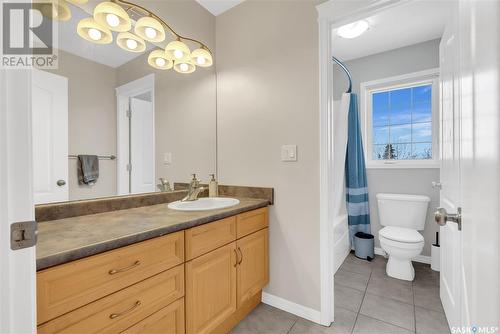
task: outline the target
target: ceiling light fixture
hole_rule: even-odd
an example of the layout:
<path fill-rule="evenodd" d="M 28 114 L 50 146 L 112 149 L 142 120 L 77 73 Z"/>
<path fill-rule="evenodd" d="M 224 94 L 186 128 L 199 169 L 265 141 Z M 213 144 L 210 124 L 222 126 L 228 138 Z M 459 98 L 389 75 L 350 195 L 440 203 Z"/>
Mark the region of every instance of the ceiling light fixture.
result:
<path fill-rule="evenodd" d="M 364 33 L 369 29 L 369 25 L 367 21 L 363 20 L 360 20 L 340 27 L 337 29 L 337 33 L 340 37 L 348 39 L 356 38 Z"/>
<path fill-rule="evenodd" d="M 105 44 L 112 42 L 113 38 L 112 30 L 118 32 L 116 42 L 120 48 L 132 52 L 142 52 L 146 50 L 146 41 L 152 43 L 158 47 L 162 47 L 161 43 L 166 39 L 166 30 L 173 35 L 174 39 L 168 43 L 164 49 L 157 49 L 151 52 L 148 57 L 148 64 L 156 69 L 167 70 L 172 68 L 179 73 L 193 73 L 197 66 L 204 67 L 209 67 L 213 65 L 213 55 L 207 46 L 198 40 L 180 35 L 175 31 L 161 18 L 149 10 L 141 6 L 125 0 L 112 0 L 99 3 L 94 9 L 93 16 L 79 21 L 77 31 L 82 38 L 94 43 Z M 45 4 L 50 3 L 46 7 L 52 10 L 53 2 L 65 4 L 65 0 L 36 0 Z M 67 0 L 77 4 L 85 3 L 89 0 Z M 195 45 L 195 50 L 191 53 L 190 49 L 186 42 Z M 134 23 L 129 16 L 129 12 L 133 13 Z M 130 31 L 134 24 L 133 33 Z M 68 7 L 69 18 L 71 13 Z"/>

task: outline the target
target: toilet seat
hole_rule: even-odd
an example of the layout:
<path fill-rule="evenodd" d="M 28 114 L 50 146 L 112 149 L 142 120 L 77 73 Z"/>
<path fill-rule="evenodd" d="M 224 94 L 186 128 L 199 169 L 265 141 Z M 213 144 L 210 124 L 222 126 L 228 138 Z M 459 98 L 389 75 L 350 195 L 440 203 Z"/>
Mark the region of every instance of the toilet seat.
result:
<path fill-rule="evenodd" d="M 385 239 L 398 242 L 405 243 L 414 243 L 418 244 L 424 242 L 424 237 L 417 231 L 413 229 L 406 228 L 394 226 L 386 226 L 379 231 L 379 236 Z"/>

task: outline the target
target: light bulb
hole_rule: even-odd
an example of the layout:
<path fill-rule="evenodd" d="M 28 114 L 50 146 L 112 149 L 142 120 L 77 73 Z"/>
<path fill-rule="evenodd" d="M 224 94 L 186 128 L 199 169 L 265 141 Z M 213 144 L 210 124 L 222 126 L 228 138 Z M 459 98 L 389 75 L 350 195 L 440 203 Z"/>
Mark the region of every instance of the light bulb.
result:
<path fill-rule="evenodd" d="M 107 13 L 109 14 L 106 14 L 106 21 L 108 25 L 112 27 L 116 27 L 120 24 L 120 20 L 117 15 L 111 13 Z"/>
<path fill-rule="evenodd" d="M 156 58 L 155 60 L 155 64 L 159 67 L 164 67 L 166 63 L 165 59 L 161 58 Z"/>
<path fill-rule="evenodd" d="M 177 59 L 181 59 L 183 57 L 184 53 L 180 50 L 175 50 L 174 53 L 173 52 L 175 58 Z"/>
<path fill-rule="evenodd" d="M 99 30 L 94 28 L 90 28 L 88 31 L 88 35 L 92 40 L 97 41 L 101 39 L 102 38 L 102 34 Z"/>
<path fill-rule="evenodd" d="M 197 64 L 202 65 L 203 65 L 207 62 L 206 61 L 205 57 L 197 57 L 196 62 L 197 60 Z"/>
<path fill-rule="evenodd" d="M 148 38 L 152 39 L 156 38 L 157 34 L 157 33 L 156 29 L 150 27 L 146 27 L 144 31 L 145 34 Z"/>
<path fill-rule="evenodd" d="M 186 63 L 181 63 L 179 67 L 182 72 L 184 72 L 188 71 L 189 67 Z"/>
<path fill-rule="evenodd" d="M 139 43 L 135 40 L 131 39 L 127 39 L 126 44 L 127 48 L 132 49 L 130 50 L 135 50 L 137 48 L 138 44 Z"/>

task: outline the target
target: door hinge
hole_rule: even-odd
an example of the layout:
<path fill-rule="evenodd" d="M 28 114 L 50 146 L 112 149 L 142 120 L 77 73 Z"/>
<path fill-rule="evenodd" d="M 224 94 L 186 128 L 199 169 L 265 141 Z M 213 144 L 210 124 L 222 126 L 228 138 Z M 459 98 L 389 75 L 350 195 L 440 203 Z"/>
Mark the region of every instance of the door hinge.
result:
<path fill-rule="evenodd" d="M 36 221 L 26 221 L 22 222 L 11 223 L 11 249 L 16 250 L 31 247 L 36 245 L 37 241 L 37 225 Z"/>
<path fill-rule="evenodd" d="M 132 114 L 131 110 L 130 109 L 126 111 L 126 117 L 131 118 Z"/>
<path fill-rule="evenodd" d="M 132 165 L 131 164 L 127 164 L 126 166 L 126 170 L 130 172 L 132 168 Z"/>

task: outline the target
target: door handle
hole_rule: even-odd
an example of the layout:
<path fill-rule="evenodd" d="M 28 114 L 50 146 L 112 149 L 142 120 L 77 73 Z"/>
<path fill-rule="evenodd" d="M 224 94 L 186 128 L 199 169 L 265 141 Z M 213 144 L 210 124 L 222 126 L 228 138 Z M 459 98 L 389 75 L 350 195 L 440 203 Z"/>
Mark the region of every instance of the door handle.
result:
<path fill-rule="evenodd" d="M 459 206 L 456 214 L 451 214 L 447 213 L 446 209 L 441 207 L 436 209 L 438 210 L 434 213 L 434 218 L 437 224 L 441 226 L 445 226 L 448 221 L 453 222 L 458 224 L 458 230 L 461 231 L 462 229 L 462 210 Z"/>
<path fill-rule="evenodd" d="M 57 181 L 57 185 L 60 187 L 65 185 L 66 183 L 66 181 L 61 179 Z"/>

